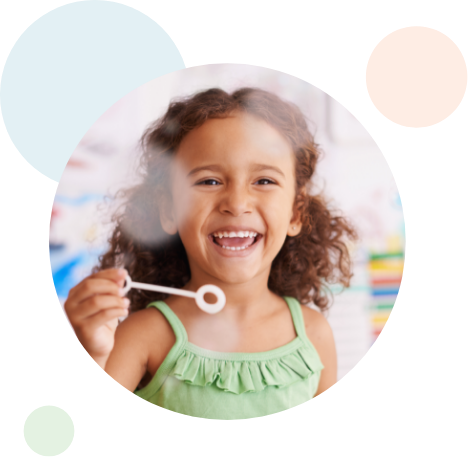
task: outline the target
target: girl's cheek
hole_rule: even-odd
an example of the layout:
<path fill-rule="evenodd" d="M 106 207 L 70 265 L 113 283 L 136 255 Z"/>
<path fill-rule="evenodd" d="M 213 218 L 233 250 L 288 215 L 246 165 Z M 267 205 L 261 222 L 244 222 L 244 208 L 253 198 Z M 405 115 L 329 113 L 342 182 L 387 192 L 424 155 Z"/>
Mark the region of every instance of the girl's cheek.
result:
<path fill-rule="evenodd" d="M 194 198 L 188 191 L 186 195 L 179 195 L 177 201 L 176 205 L 176 210 L 177 218 L 181 225 L 186 225 L 190 223 L 190 220 L 194 218 L 200 211 L 203 207 L 203 202 L 198 198 Z"/>

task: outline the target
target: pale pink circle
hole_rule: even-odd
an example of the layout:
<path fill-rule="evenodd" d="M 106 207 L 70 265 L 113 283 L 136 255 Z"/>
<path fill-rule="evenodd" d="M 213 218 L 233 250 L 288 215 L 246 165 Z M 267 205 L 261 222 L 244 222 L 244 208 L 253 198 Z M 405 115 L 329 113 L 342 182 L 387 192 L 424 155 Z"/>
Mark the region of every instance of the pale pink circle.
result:
<path fill-rule="evenodd" d="M 463 56 L 455 43 L 445 35 L 433 29 L 424 27 L 408 27 L 389 34 L 375 47 L 369 59 L 366 76 L 368 92 L 375 106 L 382 114 L 395 123 L 409 127 L 423 127 L 435 124 L 446 118 L 458 107 L 464 96 L 467 84 L 467 68 Z"/>

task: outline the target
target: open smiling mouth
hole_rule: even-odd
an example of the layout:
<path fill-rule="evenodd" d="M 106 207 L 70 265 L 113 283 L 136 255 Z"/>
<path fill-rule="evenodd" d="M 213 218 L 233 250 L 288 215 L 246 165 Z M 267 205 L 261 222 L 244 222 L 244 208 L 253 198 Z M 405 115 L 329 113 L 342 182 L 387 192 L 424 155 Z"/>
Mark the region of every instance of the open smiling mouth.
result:
<path fill-rule="evenodd" d="M 262 235 L 252 231 L 219 231 L 213 233 L 209 236 L 212 240 L 215 245 L 219 246 L 224 249 L 232 251 L 243 251 L 247 250 L 261 239 Z"/>

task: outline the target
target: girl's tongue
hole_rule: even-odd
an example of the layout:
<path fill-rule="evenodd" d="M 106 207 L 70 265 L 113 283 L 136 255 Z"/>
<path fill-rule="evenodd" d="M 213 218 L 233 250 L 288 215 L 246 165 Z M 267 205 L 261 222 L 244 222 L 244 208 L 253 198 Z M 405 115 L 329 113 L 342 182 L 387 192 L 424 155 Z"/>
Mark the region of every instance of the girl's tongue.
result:
<path fill-rule="evenodd" d="M 213 237 L 214 242 L 219 245 L 221 246 L 228 247 L 240 247 L 245 248 L 253 244 L 256 238 L 252 237 L 243 237 L 245 238 L 237 237 L 225 237 L 221 238 L 217 237 Z"/>

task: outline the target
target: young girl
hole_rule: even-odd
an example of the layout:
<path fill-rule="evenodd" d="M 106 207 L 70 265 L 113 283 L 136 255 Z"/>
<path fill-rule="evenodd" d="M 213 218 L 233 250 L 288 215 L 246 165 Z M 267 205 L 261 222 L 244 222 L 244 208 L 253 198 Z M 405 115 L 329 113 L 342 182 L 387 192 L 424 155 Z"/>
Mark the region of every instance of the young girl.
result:
<path fill-rule="evenodd" d="M 345 220 L 330 213 L 321 197 L 310 195 L 308 191 L 318 158 L 318 149 L 299 109 L 267 91 L 245 87 L 231 94 L 219 89 L 211 89 L 170 104 L 167 113 L 144 133 L 141 183 L 125 192 L 125 207 L 115 218 L 116 225 L 110 240 L 110 248 L 102 257 L 95 272 L 71 290 L 64 307 L 80 341 L 91 356 L 113 378 L 135 394 L 155 404 L 174 411 L 203 418 L 230 419 L 250 418 L 275 413 L 300 404 L 323 392 L 336 382 L 336 353 L 331 329 L 321 313 L 301 305 L 312 302 L 321 310 L 327 309 L 328 299 L 324 292 L 325 283 L 337 282 L 348 285 L 351 274 L 349 254 L 345 242 L 356 235 Z M 217 315 L 204 314 L 190 298 L 133 290 L 124 299 L 121 292 L 128 271 L 132 280 L 195 291 L 204 284 L 215 284 L 223 290 L 227 299 L 225 308 Z M 118 326 L 118 318 L 126 315 L 132 313 Z"/>

